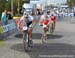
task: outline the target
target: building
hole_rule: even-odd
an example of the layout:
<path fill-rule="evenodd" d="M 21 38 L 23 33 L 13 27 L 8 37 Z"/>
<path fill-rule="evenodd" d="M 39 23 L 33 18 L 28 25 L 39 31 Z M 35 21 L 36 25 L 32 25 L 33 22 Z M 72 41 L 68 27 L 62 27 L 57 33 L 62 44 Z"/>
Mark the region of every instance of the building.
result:
<path fill-rule="evenodd" d="M 67 0 L 30 0 L 30 3 L 34 4 L 38 4 L 42 5 L 42 9 L 44 9 L 45 6 L 54 5 L 66 4 L 67 2 Z"/>
<path fill-rule="evenodd" d="M 38 4 L 36 3 L 43 4 L 64 4 L 68 1 L 66 0 L 30 0 L 30 3 Z"/>
<path fill-rule="evenodd" d="M 40 11 L 39 12 L 46 9 L 46 6 L 55 5 L 65 4 L 67 1 L 68 0 L 30 0 L 30 4 L 26 5 L 25 3 L 24 6 L 26 8 L 32 8 L 34 4 L 36 6 L 34 7 L 36 11 Z"/>

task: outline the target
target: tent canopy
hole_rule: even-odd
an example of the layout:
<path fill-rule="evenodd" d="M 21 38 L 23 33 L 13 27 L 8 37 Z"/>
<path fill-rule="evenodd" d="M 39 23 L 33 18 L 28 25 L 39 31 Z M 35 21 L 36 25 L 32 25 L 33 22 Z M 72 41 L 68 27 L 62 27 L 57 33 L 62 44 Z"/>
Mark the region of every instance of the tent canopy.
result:
<path fill-rule="evenodd" d="M 31 8 L 32 9 L 34 7 L 33 4 L 25 4 L 27 3 L 23 4 L 23 8 Z"/>

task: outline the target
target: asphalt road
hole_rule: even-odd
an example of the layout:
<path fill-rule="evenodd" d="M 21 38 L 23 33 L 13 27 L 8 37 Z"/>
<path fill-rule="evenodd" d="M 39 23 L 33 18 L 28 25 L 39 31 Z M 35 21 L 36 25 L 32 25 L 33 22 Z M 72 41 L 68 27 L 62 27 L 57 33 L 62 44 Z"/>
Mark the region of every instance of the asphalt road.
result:
<path fill-rule="evenodd" d="M 67 17 L 66 19 L 58 21 L 56 24 L 56 28 L 54 33 L 53 34 L 53 35 L 48 34 L 48 38 L 45 44 L 42 44 L 41 36 L 42 30 L 42 29 L 38 24 L 34 27 L 33 34 L 33 38 L 34 44 L 32 48 L 31 47 L 30 52 L 24 52 L 22 40 L 22 34 L 19 32 L 17 32 L 10 36 L 8 38 L 5 42 L 5 44 L 1 47 L 0 48 L 0 58 L 75 58 L 75 22 L 74 24 L 75 20 L 74 21 L 75 18 L 70 18 L 68 19 Z"/>

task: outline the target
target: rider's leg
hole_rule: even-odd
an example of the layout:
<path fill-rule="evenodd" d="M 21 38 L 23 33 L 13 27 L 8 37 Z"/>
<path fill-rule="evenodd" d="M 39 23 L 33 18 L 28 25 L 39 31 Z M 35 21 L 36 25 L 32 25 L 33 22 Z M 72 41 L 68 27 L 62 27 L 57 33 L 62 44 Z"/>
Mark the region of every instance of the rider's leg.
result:
<path fill-rule="evenodd" d="M 32 21 L 28 23 L 27 22 L 27 26 L 30 28 L 28 28 L 29 38 L 29 46 L 31 47 L 33 43 L 32 38 Z"/>
<path fill-rule="evenodd" d="M 29 40 L 32 40 L 32 21 L 28 23 L 27 24 L 28 28 L 29 26 L 28 30 L 29 36 Z"/>
<path fill-rule="evenodd" d="M 29 40 L 32 40 L 32 28 L 30 28 L 29 33 Z"/>
<path fill-rule="evenodd" d="M 55 28 L 56 22 L 54 20 L 54 30 Z"/>
<path fill-rule="evenodd" d="M 53 33 L 55 29 L 55 20 L 53 23 Z"/>
<path fill-rule="evenodd" d="M 25 37 L 25 33 L 26 32 L 22 31 L 22 35 L 23 41 L 24 42 Z"/>
<path fill-rule="evenodd" d="M 45 30 L 44 28 L 43 30 L 43 36 L 45 37 L 45 41 L 47 39 L 47 29 Z"/>
<path fill-rule="evenodd" d="M 32 35 L 32 28 L 30 28 L 29 31 L 29 46 L 32 47 L 33 46 Z"/>

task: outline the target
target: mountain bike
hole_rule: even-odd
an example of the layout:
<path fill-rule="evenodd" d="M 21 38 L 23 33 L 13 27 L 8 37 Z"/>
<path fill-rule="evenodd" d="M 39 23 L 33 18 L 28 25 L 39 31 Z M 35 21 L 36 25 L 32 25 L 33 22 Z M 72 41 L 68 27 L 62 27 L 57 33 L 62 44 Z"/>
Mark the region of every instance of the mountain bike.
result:
<path fill-rule="evenodd" d="M 54 31 L 54 22 L 53 21 L 49 23 L 49 33 L 51 33 L 51 35 Z"/>
<path fill-rule="evenodd" d="M 24 34 L 24 38 L 23 41 L 24 51 L 26 51 L 26 53 L 29 49 L 29 34 L 27 26 L 24 26 L 23 28 L 24 32 L 23 30 Z"/>
<path fill-rule="evenodd" d="M 45 42 L 47 39 L 47 33 L 48 29 L 47 25 L 45 25 L 43 24 L 42 36 L 42 43 L 46 43 Z"/>

